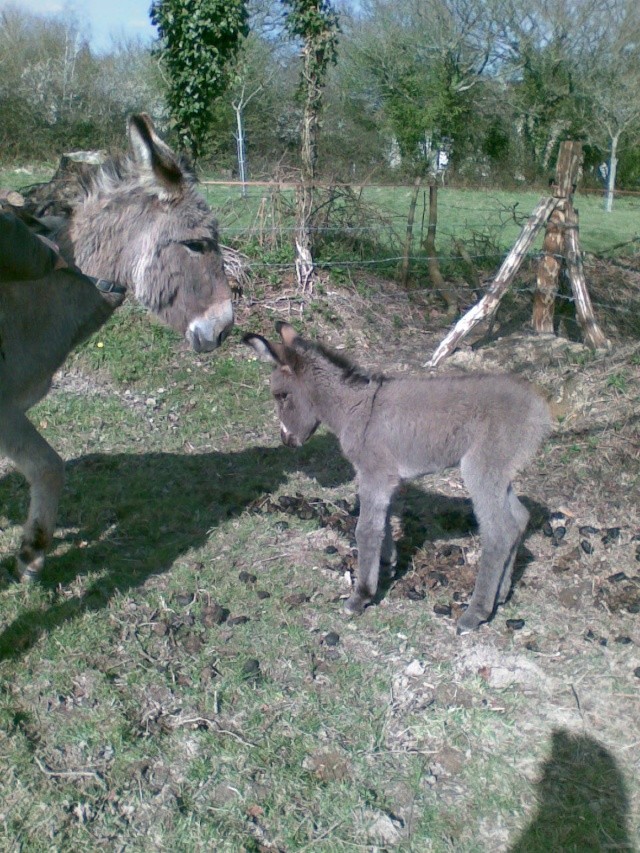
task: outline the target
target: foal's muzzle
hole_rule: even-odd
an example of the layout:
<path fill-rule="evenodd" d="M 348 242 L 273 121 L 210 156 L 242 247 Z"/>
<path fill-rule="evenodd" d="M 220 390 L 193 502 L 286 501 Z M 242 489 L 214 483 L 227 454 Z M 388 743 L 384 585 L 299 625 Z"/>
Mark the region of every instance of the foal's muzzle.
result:
<path fill-rule="evenodd" d="M 294 434 L 289 432 L 282 424 L 280 434 L 282 443 L 286 446 L 294 448 L 300 447 L 302 443 Z"/>

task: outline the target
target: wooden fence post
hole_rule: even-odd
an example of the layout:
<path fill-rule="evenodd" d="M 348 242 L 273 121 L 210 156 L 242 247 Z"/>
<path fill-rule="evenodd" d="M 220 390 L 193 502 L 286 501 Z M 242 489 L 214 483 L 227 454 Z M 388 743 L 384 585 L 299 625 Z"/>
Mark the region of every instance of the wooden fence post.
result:
<path fill-rule="evenodd" d="M 574 295 L 577 317 L 584 336 L 585 343 L 594 349 L 607 348 L 611 345 L 601 330 L 595 318 L 587 287 L 579 244 L 578 231 L 578 213 L 570 204 L 566 213 L 565 230 L 565 253 L 568 273 Z"/>
<path fill-rule="evenodd" d="M 539 202 L 498 272 L 494 280 L 481 300 L 468 311 L 445 337 L 425 366 L 434 367 L 453 352 L 459 342 L 478 322 L 491 316 L 496 309 L 501 298 L 516 274 L 539 230 L 546 221 L 558 202 L 556 197 L 545 197 Z"/>
<path fill-rule="evenodd" d="M 573 193 L 582 160 L 582 145 L 578 142 L 566 141 L 561 144 L 557 163 L 553 194 L 559 201 L 548 219 L 542 252 L 537 271 L 537 285 L 534 297 L 532 324 L 535 332 L 541 334 L 553 334 L 554 306 L 558 288 L 559 274 L 562 266 L 565 242 L 564 231 L 567 208 L 571 206 Z"/>

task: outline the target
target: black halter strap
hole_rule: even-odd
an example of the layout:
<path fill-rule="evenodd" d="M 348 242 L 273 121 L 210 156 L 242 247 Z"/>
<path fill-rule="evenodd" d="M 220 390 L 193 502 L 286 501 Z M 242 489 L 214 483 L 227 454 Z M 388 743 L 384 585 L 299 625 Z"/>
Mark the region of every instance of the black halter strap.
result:
<path fill-rule="evenodd" d="M 89 279 L 95 286 L 99 290 L 104 293 L 114 293 L 120 295 L 125 295 L 128 289 L 114 282 L 88 275 L 84 276 Z"/>

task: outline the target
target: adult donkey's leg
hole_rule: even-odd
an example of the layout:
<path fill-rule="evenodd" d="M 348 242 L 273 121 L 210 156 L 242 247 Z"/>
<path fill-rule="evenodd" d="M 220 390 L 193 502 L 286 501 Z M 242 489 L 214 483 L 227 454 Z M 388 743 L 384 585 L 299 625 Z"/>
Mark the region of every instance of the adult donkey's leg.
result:
<path fill-rule="evenodd" d="M 51 543 L 56 521 L 59 498 L 64 478 L 64 462 L 38 432 L 23 412 L 13 410 L 0 413 L 0 450 L 11 459 L 19 470 L 23 473 L 30 485 L 30 506 L 17 559 L 20 579 L 27 580 L 35 578 L 42 568 L 46 551 Z"/>
<path fill-rule="evenodd" d="M 346 611 L 351 614 L 360 614 L 373 599 L 377 590 L 381 558 L 384 544 L 385 558 L 390 560 L 392 543 L 388 522 L 388 511 L 390 502 L 397 483 L 371 480 L 361 477 L 359 492 L 360 504 L 360 512 L 356 530 L 356 539 L 358 550 L 358 567 L 355 588 L 345 604 Z"/>
<path fill-rule="evenodd" d="M 459 619 L 457 625 L 458 633 L 463 633 L 477 629 L 481 623 L 489 619 L 496 605 L 499 590 L 509 589 L 511 574 L 516 553 L 526 523 L 521 512 L 515 517 L 511 510 L 509 492 L 511 485 L 507 478 L 498 470 L 488 470 L 483 460 L 467 456 L 462 461 L 461 470 L 465 484 L 469 490 L 480 529 L 481 545 L 480 563 L 474 590 L 466 610 Z"/>

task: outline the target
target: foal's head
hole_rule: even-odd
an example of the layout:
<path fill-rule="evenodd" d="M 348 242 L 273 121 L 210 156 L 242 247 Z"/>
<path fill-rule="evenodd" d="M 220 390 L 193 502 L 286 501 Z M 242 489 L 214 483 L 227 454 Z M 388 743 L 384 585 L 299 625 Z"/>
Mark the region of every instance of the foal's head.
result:
<path fill-rule="evenodd" d="M 254 349 L 261 359 L 272 363 L 271 388 L 280 420 L 282 442 L 289 447 L 299 447 L 310 438 L 321 422 L 321 418 L 311 398 L 304 378 L 305 368 L 309 367 L 306 349 L 306 343 L 299 338 L 293 327 L 286 323 L 281 322 L 275 325 L 283 341 L 274 343 L 259 335 L 251 334 L 244 336 L 243 341 Z"/>

